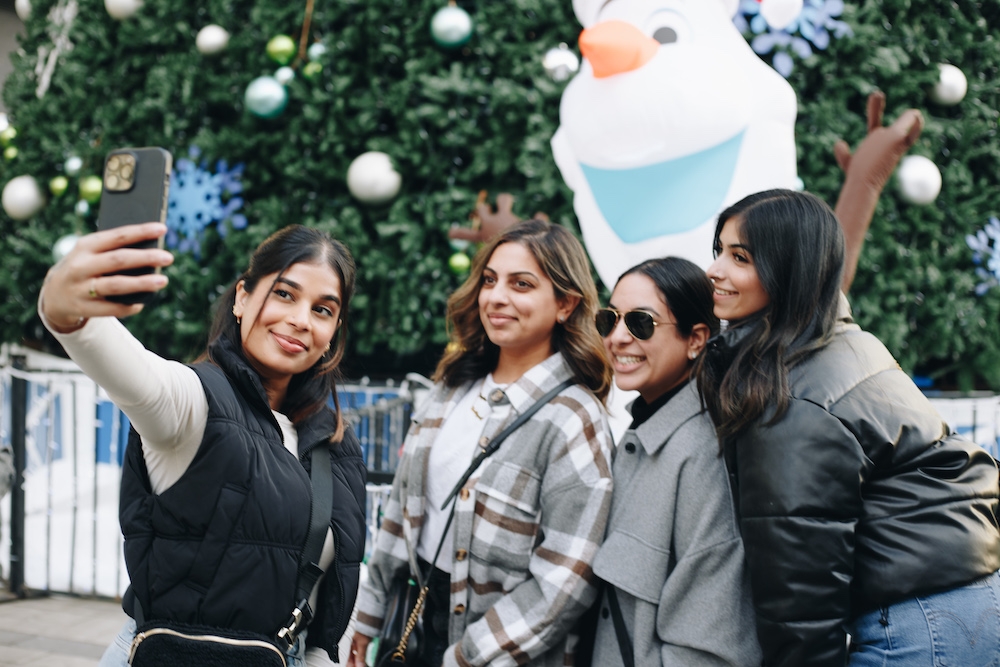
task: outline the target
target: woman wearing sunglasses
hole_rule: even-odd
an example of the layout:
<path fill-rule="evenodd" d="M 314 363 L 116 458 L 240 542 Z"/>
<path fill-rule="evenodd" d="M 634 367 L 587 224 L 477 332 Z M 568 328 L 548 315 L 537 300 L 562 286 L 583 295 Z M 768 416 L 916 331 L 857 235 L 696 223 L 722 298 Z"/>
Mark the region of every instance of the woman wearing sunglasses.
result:
<path fill-rule="evenodd" d="M 516 224 L 484 246 L 476 256 L 469 278 L 448 300 L 448 316 L 453 342 L 437 366 L 435 387 L 413 419 L 369 565 L 369 579 L 359 595 L 357 626 L 349 667 L 363 667 L 368 643 L 381 629 L 392 581 L 420 570 L 429 589 L 423 617 L 424 647 L 418 665 L 543 665 L 555 667 L 573 663 L 574 642 L 568 635 L 576 620 L 597 598 L 590 566 L 604 533 L 611 494 L 610 459 L 611 438 L 603 402 L 610 389 L 611 370 L 592 325 L 598 297 L 583 247 L 565 228 L 535 220 Z M 545 404 L 482 464 L 456 496 L 452 524 L 446 499 L 480 449 L 543 396 L 569 379 L 577 381 Z"/>
<path fill-rule="evenodd" d="M 606 539 L 594 562 L 594 573 L 605 582 L 594 647 L 594 665 L 759 666 L 760 661 L 742 545 L 736 523 L 732 496 L 713 427 L 690 380 L 695 361 L 720 324 L 713 313 L 712 287 L 701 268 L 679 257 L 646 261 L 623 274 L 614 289 L 609 307 L 598 312 L 595 322 L 615 371 L 616 385 L 623 390 L 637 390 L 640 395 L 629 408 L 634 419 L 617 447 L 613 468 L 614 492 Z"/>
<path fill-rule="evenodd" d="M 749 196 L 720 214 L 716 231 L 716 259 L 707 272 L 714 285 L 715 314 L 729 322 L 729 328 L 709 343 L 698 381 L 719 434 L 733 479 L 757 615 L 758 634 L 767 667 L 1000 665 L 1000 545 L 997 466 L 985 450 L 952 433 L 882 344 L 854 324 L 840 291 L 845 252 L 843 234 L 831 209 L 809 193 L 774 190 Z"/>

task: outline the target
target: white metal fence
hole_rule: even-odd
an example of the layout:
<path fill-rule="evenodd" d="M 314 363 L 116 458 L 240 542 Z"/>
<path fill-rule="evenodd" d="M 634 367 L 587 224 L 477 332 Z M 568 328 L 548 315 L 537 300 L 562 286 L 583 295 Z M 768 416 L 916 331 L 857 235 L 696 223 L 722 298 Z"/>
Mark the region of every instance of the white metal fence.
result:
<path fill-rule="evenodd" d="M 0 502 L 0 587 L 12 587 L 12 556 L 22 564 L 19 584 L 29 589 L 108 597 L 121 596 L 128 583 L 122 552 L 122 542 L 117 513 L 121 465 L 128 432 L 128 421 L 99 388 L 68 361 L 28 354 L 18 369 L 10 356 L 0 356 L 0 446 L 10 446 L 16 434 L 24 440 L 22 501 L 16 518 L 12 492 Z M 399 385 L 352 384 L 340 388 L 341 403 L 360 438 L 370 472 L 368 492 L 370 537 L 374 534 L 414 403 L 419 401 L 429 382 L 413 374 Z M 1000 431 L 1000 397 L 988 394 L 932 396 L 936 408 L 950 424 L 997 456 Z M 17 406 L 12 391 L 19 380 L 24 404 Z M 23 555 L 11 548 L 19 531 L 23 538 Z M 23 433 L 18 434 L 14 414 L 23 411 Z"/>

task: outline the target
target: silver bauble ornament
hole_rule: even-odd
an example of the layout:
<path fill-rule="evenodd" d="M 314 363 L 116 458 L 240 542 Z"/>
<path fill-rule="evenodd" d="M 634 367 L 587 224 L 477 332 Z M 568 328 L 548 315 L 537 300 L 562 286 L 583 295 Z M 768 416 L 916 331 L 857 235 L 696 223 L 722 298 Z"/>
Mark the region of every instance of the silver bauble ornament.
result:
<path fill-rule="evenodd" d="M 906 156 L 901 161 L 896 173 L 898 191 L 902 199 L 910 204 L 921 205 L 931 204 L 939 194 L 942 186 L 942 176 L 934 162 L 924 156 Z"/>
<path fill-rule="evenodd" d="M 218 25 L 213 24 L 204 27 L 199 31 L 196 37 L 196 47 L 201 54 L 205 55 L 214 55 L 223 51 L 227 48 L 230 35 L 225 29 Z"/>
<path fill-rule="evenodd" d="M 83 217 L 87 216 L 90 211 L 90 204 L 85 200 L 81 199 L 74 205 L 74 211 L 78 216 Z"/>
<path fill-rule="evenodd" d="M 142 6 L 142 0 L 104 0 L 105 7 L 109 15 L 116 20 L 124 20 L 133 16 Z"/>
<path fill-rule="evenodd" d="M 449 5 L 438 10 L 433 16 L 431 22 L 431 34 L 436 44 L 442 48 L 451 49 L 459 48 L 468 42 L 472 35 L 473 27 L 471 16 L 463 9 L 453 5 Z"/>
<path fill-rule="evenodd" d="M 56 263 L 68 254 L 75 246 L 80 237 L 76 233 L 71 233 L 59 238 L 53 246 L 52 251 L 53 258 Z"/>
<path fill-rule="evenodd" d="M 278 80 L 271 76 L 262 76 L 253 80 L 247 87 L 244 98 L 247 109 L 253 114 L 262 118 L 273 118 L 281 114 L 287 104 L 288 96 L 286 89 Z"/>
<path fill-rule="evenodd" d="M 67 175 L 74 176 L 78 174 L 82 168 L 83 162 L 80 157 L 73 155 L 67 158 L 64 164 L 64 170 Z"/>
<path fill-rule="evenodd" d="M 17 15 L 22 21 L 26 21 L 30 18 L 32 10 L 31 0 L 15 0 L 14 7 Z"/>
<path fill-rule="evenodd" d="M 952 106 L 961 102 L 967 93 L 968 85 L 967 79 L 962 70 L 952 64 L 940 64 L 939 69 L 939 80 L 933 87 L 930 93 L 930 97 L 935 103 L 946 106 Z"/>
<path fill-rule="evenodd" d="M 287 85 L 296 78 L 294 69 L 288 66 L 284 66 L 275 71 L 274 77 L 281 85 Z"/>
<path fill-rule="evenodd" d="M 45 205 L 45 198 L 36 180 L 31 175 L 22 175 L 12 179 L 4 186 L 0 200 L 3 208 L 7 215 L 16 220 L 25 220 L 30 218 L 40 211 Z"/>
<path fill-rule="evenodd" d="M 568 47 L 566 43 L 560 43 L 558 47 L 551 48 L 544 54 L 542 62 L 544 68 L 549 77 L 555 81 L 560 82 L 565 81 L 578 71 L 580 64 L 579 57 L 572 51 Z"/>
<path fill-rule="evenodd" d="M 324 57 L 327 52 L 327 47 L 321 42 L 316 42 L 307 48 L 307 56 L 310 61 L 317 61 Z"/>
<path fill-rule="evenodd" d="M 400 174 L 394 168 L 388 154 L 382 152 L 372 151 L 361 154 L 355 158 L 350 165 L 347 174 L 347 185 L 352 195 L 361 202 L 371 205 L 379 205 L 387 203 L 396 197 L 400 191 L 402 179 Z"/>

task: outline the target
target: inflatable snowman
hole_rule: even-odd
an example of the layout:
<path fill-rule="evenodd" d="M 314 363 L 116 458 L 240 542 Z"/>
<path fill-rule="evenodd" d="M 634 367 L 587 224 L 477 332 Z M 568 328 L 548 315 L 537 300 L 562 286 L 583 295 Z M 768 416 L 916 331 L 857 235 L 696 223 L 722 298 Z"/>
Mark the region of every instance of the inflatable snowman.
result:
<path fill-rule="evenodd" d="M 573 0 L 574 12 L 585 28 L 578 41 L 586 62 L 564 91 L 560 109 L 560 127 L 552 139 L 553 154 L 564 179 L 574 192 L 574 206 L 591 259 L 605 285 L 612 286 L 623 271 L 645 259 L 668 255 L 683 256 L 706 268 L 711 261 L 715 218 L 722 209 L 753 192 L 776 187 L 793 188 L 796 182 L 794 131 L 797 101 L 791 86 L 776 72 L 757 57 L 731 21 L 737 3 L 733 0 Z"/>

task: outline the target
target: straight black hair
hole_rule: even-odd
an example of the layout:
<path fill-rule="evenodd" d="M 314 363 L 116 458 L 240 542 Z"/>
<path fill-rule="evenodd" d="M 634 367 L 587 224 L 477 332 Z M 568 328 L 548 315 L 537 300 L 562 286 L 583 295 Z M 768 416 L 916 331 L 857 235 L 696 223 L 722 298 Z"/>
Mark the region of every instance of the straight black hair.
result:
<path fill-rule="evenodd" d="M 625 271 L 618 281 L 631 274 L 640 274 L 649 278 L 655 286 L 676 320 L 678 331 L 685 337 L 689 336 L 696 324 L 706 324 L 712 336 L 719 332 L 719 320 L 714 313 L 713 288 L 711 282 L 702 269 L 688 260 L 677 257 L 666 257 L 647 260 Z"/>
<path fill-rule="evenodd" d="M 336 390 L 336 382 L 339 378 L 338 368 L 345 352 L 350 303 L 354 289 L 356 269 L 354 261 L 347 248 L 324 231 L 300 225 L 290 225 L 279 230 L 263 241 L 256 249 L 251 257 L 248 268 L 217 301 L 215 314 L 209 337 L 209 345 L 204 357 L 212 361 L 211 344 L 221 337 L 228 339 L 238 353 L 244 355 L 239 323 L 233 313 L 237 284 L 243 280 L 245 290 L 250 293 L 257 289 L 262 278 L 276 273 L 274 281 L 267 288 L 270 293 L 277 281 L 292 265 L 300 263 L 328 265 L 339 278 L 341 289 L 340 325 L 328 350 L 313 367 L 292 377 L 280 411 L 296 424 L 320 410 L 332 395 L 337 417 L 337 426 L 334 440 L 338 440 L 343 436 L 344 426 Z"/>
<path fill-rule="evenodd" d="M 759 279 L 769 298 L 769 305 L 734 325 L 752 327 L 743 339 L 728 369 L 714 369 L 711 364 L 702 364 L 699 375 L 699 387 L 721 438 L 741 432 L 773 406 L 774 411 L 768 423 L 776 423 L 787 410 L 789 398 L 788 371 L 811 354 L 829 343 L 837 317 L 844 264 L 844 239 L 841 226 L 829 206 L 813 194 L 788 190 L 770 190 L 748 196 L 725 210 L 719 216 L 715 234 L 714 251 L 721 252 L 720 235 L 725 224 L 730 221 L 737 225 L 738 237 L 751 256 Z"/>

